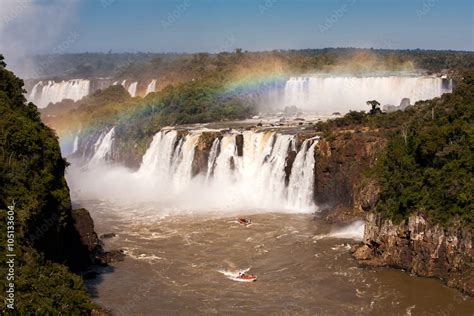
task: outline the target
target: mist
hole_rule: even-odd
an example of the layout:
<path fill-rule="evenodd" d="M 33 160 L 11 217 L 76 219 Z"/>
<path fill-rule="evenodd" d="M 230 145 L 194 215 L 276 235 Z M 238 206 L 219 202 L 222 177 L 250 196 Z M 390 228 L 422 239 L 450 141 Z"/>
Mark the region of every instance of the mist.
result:
<path fill-rule="evenodd" d="M 315 211 L 308 209 L 298 209 L 284 205 L 286 201 L 277 197 L 267 199 L 268 203 L 264 203 L 259 191 L 255 186 L 251 186 L 246 182 L 233 181 L 229 178 L 227 181 L 207 182 L 205 176 L 198 175 L 182 186 L 177 188 L 164 179 L 160 179 L 134 171 L 122 166 L 103 163 L 87 167 L 81 167 L 79 163 L 71 159 L 72 165 L 68 167 L 66 176 L 71 192 L 71 196 L 74 201 L 95 200 L 105 202 L 117 209 L 117 214 L 127 216 L 127 212 L 131 210 L 145 216 L 153 215 L 161 217 L 171 215 L 200 214 L 212 214 L 218 216 L 232 216 L 270 212 L 275 213 L 310 213 Z"/>
<path fill-rule="evenodd" d="M 40 53 L 45 54 L 61 54 L 67 52 L 80 35 L 72 29 L 77 19 L 79 1 L 73 1 L 49 0 L 47 1 L 33 0 L 3 0 L 0 12 L 0 53 L 4 55 L 8 67 L 12 70 L 19 76 L 23 78 L 34 78 L 38 76 L 39 65 L 35 65 L 29 56 Z M 47 65 L 41 65 L 41 67 L 47 67 Z"/>

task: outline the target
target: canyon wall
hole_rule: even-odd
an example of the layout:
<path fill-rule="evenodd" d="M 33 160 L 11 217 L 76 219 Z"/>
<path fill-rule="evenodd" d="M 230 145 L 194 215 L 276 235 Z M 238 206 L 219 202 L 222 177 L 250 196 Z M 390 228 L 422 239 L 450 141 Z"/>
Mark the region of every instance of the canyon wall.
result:
<path fill-rule="evenodd" d="M 364 175 L 374 164 L 386 145 L 386 139 L 376 131 L 349 130 L 345 131 L 334 132 L 333 139 L 322 138 L 316 151 L 314 197 L 315 201 L 323 211 L 325 218 L 331 221 L 344 222 L 363 217 L 365 212 L 375 205 L 377 189 L 372 180 Z"/>

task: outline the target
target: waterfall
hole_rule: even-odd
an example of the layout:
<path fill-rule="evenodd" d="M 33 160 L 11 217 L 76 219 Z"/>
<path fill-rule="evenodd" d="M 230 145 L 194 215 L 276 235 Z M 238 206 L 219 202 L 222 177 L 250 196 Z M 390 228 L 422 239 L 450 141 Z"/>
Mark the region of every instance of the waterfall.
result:
<path fill-rule="evenodd" d="M 102 133 L 94 145 L 94 153 L 87 165 L 89 167 L 95 166 L 107 161 L 112 158 L 112 149 L 114 138 L 115 130 L 115 126 L 106 133 Z"/>
<path fill-rule="evenodd" d="M 173 155 L 178 136 L 177 132 L 173 130 L 169 131 L 161 131 L 155 135 L 148 149 L 143 157 L 141 166 L 137 173 L 140 178 L 148 178 L 155 185 L 158 181 L 166 183 L 170 181 L 171 175 L 171 168 L 173 160 Z"/>
<path fill-rule="evenodd" d="M 77 134 L 74 139 L 73 145 L 73 149 L 71 153 L 72 154 L 76 152 L 77 152 L 78 148 L 79 137 Z"/>
<path fill-rule="evenodd" d="M 346 112 L 350 110 L 367 110 L 366 101 L 375 99 L 383 105 L 399 105 L 403 98 L 409 98 L 413 103 L 420 100 L 430 99 L 452 91 L 452 83 L 450 79 L 444 79 L 440 77 L 418 76 L 369 76 L 363 77 L 347 76 L 314 75 L 305 77 L 292 77 L 282 86 L 276 86 L 278 93 L 274 91 L 266 94 L 266 98 L 261 99 L 262 104 L 269 102 L 278 107 L 295 106 L 305 111 L 326 114 L 334 112 Z M 271 99 L 271 95 L 278 96 Z"/>
<path fill-rule="evenodd" d="M 208 182 L 210 178 L 213 174 L 214 169 L 216 160 L 219 153 L 220 139 L 216 138 L 213 142 L 210 152 L 208 161 L 208 165 L 206 177 L 206 182 Z"/>
<path fill-rule="evenodd" d="M 28 100 L 36 104 L 40 108 L 44 108 L 50 103 L 54 103 L 59 102 L 65 99 L 70 99 L 74 101 L 78 101 L 89 94 L 91 84 L 90 80 L 75 79 L 71 80 L 58 82 L 52 81 L 40 81 L 36 84 L 34 86 L 28 98 Z"/>
<path fill-rule="evenodd" d="M 192 167 L 198 142 L 202 134 L 201 130 L 189 131 L 186 136 L 182 136 L 175 130 L 162 130 L 155 135 L 151 144 L 143 157 L 139 170 L 134 174 L 135 178 L 150 184 L 156 188 L 156 194 L 161 194 L 165 197 L 175 196 L 182 199 L 196 189 L 203 194 L 198 194 L 201 199 L 211 198 L 216 207 L 237 209 L 246 207 L 262 209 L 300 211 L 310 212 L 316 210 L 313 200 L 314 164 L 314 149 L 317 142 L 306 139 L 297 155 L 291 173 L 289 185 L 285 183 L 285 169 L 289 153 L 294 148 L 295 136 L 268 131 L 264 132 L 246 131 L 241 133 L 237 131 L 227 131 L 211 140 L 206 164 L 207 168 L 202 174 L 195 177 L 192 176 Z M 239 150 L 238 137 L 243 138 L 243 145 Z M 97 140 L 100 144 L 105 143 L 105 135 L 103 140 Z M 193 206 L 199 201 L 194 199 Z"/>
<path fill-rule="evenodd" d="M 173 167 L 172 181 L 174 188 L 178 191 L 183 188 L 187 186 L 191 180 L 192 163 L 194 158 L 195 148 L 200 134 L 191 133 L 187 135 L 179 146 L 174 158 L 172 165 Z"/>
<path fill-rule="evenodd" d="M 315 164 L 314 151 L 317 141 L 313 141 L 313 145 L 309 143 L 313 140 L 309 139 L 303 142 L 301 150 L 298 153 L 293 164 L 288 187 L 288 202 L 290 207 L 299 208 L 307 207 L 313 199 L 314 179 L 314 166 Z"/>
<path fill-rule="evenodd" d="M 148 85 L 146 90 L 145 95 L 149 95 L 147 94 L 152 93 L 156 91 L 156 84 L 157 80 L 155 79 L 153 79 Z"/>
<path fill-rule="evenodd" d="M 132 83 L 131 83 L 127 90 L 131 97 L 135 97 L 136 95 L 138 82 L 134 82 Z"/>
<path fill-rule="evenodd" d="M 235 140 L 235 135 L 231 134 L 227 134 L 222 138 L 220 146 L 220 152 L 216 159 L 214 173 L 214 180 L 221 183 L 225 183 L 229 181 L 235 181 L 235 163 L 237 159 L 237 150 Z"/>

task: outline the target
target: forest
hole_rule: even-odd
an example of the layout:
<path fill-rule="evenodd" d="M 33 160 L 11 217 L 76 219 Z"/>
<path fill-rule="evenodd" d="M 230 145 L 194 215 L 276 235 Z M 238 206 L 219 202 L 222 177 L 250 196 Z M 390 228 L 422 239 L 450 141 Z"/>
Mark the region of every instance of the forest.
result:
<path fill-rule="evenodd" d="M 450 70 L 468 69 L 474 67 L 474 53 L 459 51 L 411 50 L 371 49 L 349 48 L 326 48 L 324 49 L 287 50 L 278 50 L 259 52 L 244 51 L 240 48 L 232 52 L 185 54 L 181 53 L 115 53 L 111 51 L 104 53 L 86 53 L 64 54 L 33 55 L 29 57 L 22 72 L 25 79 L 39 79 L 44 78 L 57 80 L 79 78 L 89 79 L 102 77 L 125 78 L 139 81 L 153 78 L 155 74 L 184 71 L 194 76 L 198 76 L 200 71 L 210 68 L 221 67 L 226 64 L 239 63 L 246 60 L 251 61 L 257 65 L 271 61 L 282 66 L 281 70 L 291 73 L 295 73 L 319 71 L 349 71 L 358 72 L 380 70 L 391 71 L 421 69 L 432 73 Z"/>
<path fill-rule="evenodd" d="M 3 304 L 1 313 L 5 315 L 26 315 L 34 311 L 39 315 L 77 315 L 91 310 L 94 306 L 85 290 L 81 277 L 70 272 L 69 268 L 63 264 L 66 260 L 66 236 L 71 214 L 71 204 L 68 187 L 64 178 L 64 174 L 67 163 L 61 155 L 56 133 L 41 122 L 39 113 L 35 105 L 26 101 L 23 95 L 23 81 L 7 70 L 2 54 L 0 56 L 0 211 L 0 234 L 1 254 L 5 259 L 7 240 L 7 207 L 12 208 L 14 213 L 14 239 L 15 271 L 14 275 L 15 307 L 14 313 Z M 0 266 L 2 301 L 6 293 L 8 265 L 4 264 Z"/>

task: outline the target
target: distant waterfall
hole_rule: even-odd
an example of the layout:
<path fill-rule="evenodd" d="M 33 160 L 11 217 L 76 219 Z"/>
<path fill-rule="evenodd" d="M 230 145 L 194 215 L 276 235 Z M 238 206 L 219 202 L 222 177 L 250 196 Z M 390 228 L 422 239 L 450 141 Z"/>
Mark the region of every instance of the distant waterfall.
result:
<path fill-rule="evenodd" d="M 412 104 L 420 100 L 431 99 L 452 91 L 452 80 L 447 78 L 423 76 L 368 76 L 362 77 L 348 76 L 315 75 L 304 77 L 292 77 L 282 86 L 275 87 L 275 91 L 267 92 L 262 98 L 262 103 L 269 103 L 276 107 L 295 106 L 305 111 L 323 114 L 329 114 L 333 112 L 346 112 L 350 110 L 368 110 L 366 101 L 375 99 L 383 105 L 394 105 L 398 106 L 403 98 L 409 98 Z"/>
<path fill-rule="evenodd" d="M 156 81 L 155 79 L 151 81 L 148 85 L 146 90 L 145 95 L 148 95 L 150 93 L 156 92 L 156 85 L 157 79 Z"/>
<path fill-rule="evenodd" d="M 210 197 L 229 208 L 252 207 L 280 210 L 289 210 L 310 212 L 316 210 L 313 199 L 314 165 L 314 152 L 317 142 L 312 139 L 304 141 L 292 167 L 289 185 L 285 180 L 286 176 L 285 169 L 287 165 L 290 151 L 295 149 L 296 136 L 270 132 L 245 131 L 241 133 L 236 131 L 225 132 L 221 137 L 215 137 L 210 148 L 206 164 L 207 168 L 202 174 L 192 178 L 192 168 L 196 149 L 203 131 L 189 131 L 186 136 L 180 136 L 176 130 L 163 130 L 156 134 L 143 159 L 140 169 L 135 174 L 139 179 L 157 187 L 157 193 L 167 196 L 187 194 L 191 191 L 189 187 L 193 185 L 208 188 L 208 194 L 220 193 Z M 237 137 L 243 137 L 243 143 L 240 154 L 237 142 Z"/>
<path fill-rule="evenodd" d="M 39 107 L 42 108 L 46 107 L 49 103 L 54 103 L 59 102 L 65 99 L 70 99 L 74 101 L 77 101 L 81 99 L 85 96 L 89 95 L 91 84 L 90 80 L 76 79 L 73 80 L 57 82 L 53 81 L 40 81 L 36 84 L 34 86 L 28 98 L 28 100 L 34 103 Z"/>
<path fill-rule="evenodd" d="M 132 83 L 131 83 L 127 90 L 131 97 L 135 97 L 136 95 L 138 82 L 134 82 Z"/>

